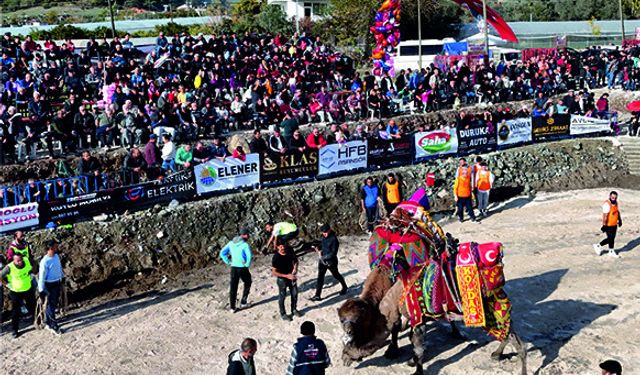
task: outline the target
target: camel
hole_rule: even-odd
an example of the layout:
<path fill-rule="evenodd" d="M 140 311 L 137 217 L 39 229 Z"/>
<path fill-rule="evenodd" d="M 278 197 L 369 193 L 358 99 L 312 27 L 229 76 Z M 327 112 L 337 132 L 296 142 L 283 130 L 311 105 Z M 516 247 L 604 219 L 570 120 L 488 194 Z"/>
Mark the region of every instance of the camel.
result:
<path fill-rule="evenodd" d="M 405 292 L 402 282 L 392 283 L 390 276 L 390 269 L 383 266 L 377 266 L 371 272 L 366 279 L 362 293 L 359 297 L 347 300 L 338 310 L 341 324 L 345 333 L 342 359 L 345 365 L 349 366 L 353 361 L 359 361 L 371 355 L 383 346 L 391 333 L 391 342 L 385 354 L 386 357 L 392 358 L 396 356 L 398 351 L 398 335 L 402 328 L 402 317 L 409 319 L 409 315 L 405 305 L 402 301 Z M 437 319 L 423 315 L 422 323 L 412 328 L 411 337 L 414 352 L 413 361 L 416 367 L 414 375 L 423 375 L 425 337 L 427 332 L 426 323 Z M 503 359 L 503 354 L 507 344 L 511 342 L 516 349 L 521 362 L 521 375 L 526 375 L 526 347 L 513 329 L 513 325 L 509 323 L 509 331 L 506 337 L 491 355 L 491 359 L 498 360 Z M 452 335 L 460 336 L 458 329 L 448 315 L 441 318 L 449 320 L 452 325 Z M 487 296 L 483 295 L 483 300 L 487 300 Z"/>

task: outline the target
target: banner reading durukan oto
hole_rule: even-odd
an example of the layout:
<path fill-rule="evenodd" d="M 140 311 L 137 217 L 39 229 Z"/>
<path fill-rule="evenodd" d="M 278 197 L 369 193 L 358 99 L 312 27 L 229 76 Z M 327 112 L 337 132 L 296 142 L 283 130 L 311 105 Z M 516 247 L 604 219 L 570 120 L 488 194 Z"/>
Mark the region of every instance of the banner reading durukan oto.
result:
<path fill-rule="evenodd" d="M 328 145 L 320 149 L 319 168 L 319 174 L 322 175 L 344 171 L 359 169 L 367 167 L 367 156 L 368 154 L 367 143 L 363 141 L 351 141 L 344 144 L 334 144 Z"/>
<path fill-rule="evenodd" d="M 195 166 L 194 170 L 195 174 L 197 193 L 201 194 L 215 191 L 230 190 L 238 187 L 255 185 L 259 183 L 260 171 L 260 158 L 258 154 L 248 154 L 244 160 L 229 157 L 223 162 L 217 159 L 214 159 L 202 164 Z"/>

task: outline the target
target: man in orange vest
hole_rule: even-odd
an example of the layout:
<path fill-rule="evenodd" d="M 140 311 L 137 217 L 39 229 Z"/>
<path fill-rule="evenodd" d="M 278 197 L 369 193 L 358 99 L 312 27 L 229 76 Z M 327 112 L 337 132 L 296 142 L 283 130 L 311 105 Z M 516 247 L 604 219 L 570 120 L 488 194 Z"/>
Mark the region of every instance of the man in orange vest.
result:
<path fill-rule="evenodd" d="M 464 215 L 464 209 L 466 209 L 473 223 L 479 223 L 476 219 L 473 210 L 473 204 L 472 195 L 473 191 L 472 174 L 472 168 L 467 163 L 465 159 L 461 158 L 459 167 L 456 174 L 456 179 L 454 185 L 454 197 L 457 204 L 457 209 L 459 221 L 463 223 Z"/>
<path fill-rule="evenodd" d="M 494 180 L 494 176 L 488 169 L 487 162 L 481 161 L 479 168 L 475 174 L 475 184 L 477 191 L 477 195 L 478 207 L 481 216 L 486 217 L 487 215 L 487 209 L 489 201 L 490 190 L 492 189 Z"/>
<path fill-rule="evenodd" d="M 615 238 L 617 230 L 617 227 L 622 227 L 622 220 L 617 201 L 618 193 L 614 191 L 609 194 L 609 199 L 603 204 L 602 208 L 603 212 L 602 217 L 602 224 L 601 231 L 606 234 L 606 238 L 598 244 L 593 245 L 595 251 L 598 256 L 602 255 L 606 250 L 601 247 L 608 244 L 608 255 L 614 257 L 618 258 L 619 256 L 614 249 Z"/>
<path fill-rule="evenodd" d="M 382 187 L 384 205 L 387 212 L 389 215 L 393 211 L 402 200 L 401 186 L 399 182 L 395 177 L 394 173 L 389 173 L 387 181 L 385 181 Z"/>

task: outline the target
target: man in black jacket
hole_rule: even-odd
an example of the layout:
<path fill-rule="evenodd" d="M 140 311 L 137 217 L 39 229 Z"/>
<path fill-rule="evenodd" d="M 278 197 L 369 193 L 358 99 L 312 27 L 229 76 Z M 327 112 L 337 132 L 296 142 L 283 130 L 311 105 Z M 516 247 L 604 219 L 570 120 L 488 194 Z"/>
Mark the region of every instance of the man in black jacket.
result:
<path fill-rule="evenodd" d="M 341 284 L 342 288 L 339 294 L 342 295 L 346 294 L 348 289 L 344 277 L 339 273 L 338 266 L 338 259 L 337 255 L 339 247 L 339 242 L 337 237 L 328 224 L 323 224 L 320 229 L 322 234 L 321 249 L 316 248 L 316 250 L 320 256 L 318 266 L 318 273 L 315 296 L 310 299 L 312 301 L 320 301 L 322 289 L 324 285 L 324 277 L 328 269 L 335 279 Z"/>
<path fill-rule="evenodd" d="M 326 368 L 331 365 L 331 360 L 326 345 L 323 341 L 315 336 L 315 326 L 313 322 L 305 321 L 301 326 L 301 333 L 303 336 L 299 338 L 293 347 L 286 373 L 286 375 L 324 375 Z"/>
<path fill-rule="evenodd" d="M 257 350 L 257 341 L 251 338 L 245 338 L 242 343 L 240 349 L 230 353 L 228 357 L 228 362 L 227 375 L 255 375 L 256 373 L 255 366 L 253 358 Z"/>

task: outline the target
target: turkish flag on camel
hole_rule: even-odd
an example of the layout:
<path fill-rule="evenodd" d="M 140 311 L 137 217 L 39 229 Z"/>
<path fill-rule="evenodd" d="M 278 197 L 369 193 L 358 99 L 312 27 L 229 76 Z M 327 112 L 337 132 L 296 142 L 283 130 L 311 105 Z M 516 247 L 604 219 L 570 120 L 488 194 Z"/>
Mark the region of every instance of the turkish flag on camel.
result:
<path fill-rule="evenodd" d="M 517 43 L 518 41 L 517 37 L 501 16 L 494 10 L 487 6 L 487 22 L 493 26 L 498 32 L 500 37 L 504 40 Z M 481 16 L 483 15 L 483 0 L 454 0 L 455 2 L 464 7 L 465 5 L 471 12 L 474 17 Z"/>

